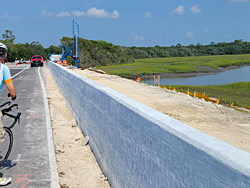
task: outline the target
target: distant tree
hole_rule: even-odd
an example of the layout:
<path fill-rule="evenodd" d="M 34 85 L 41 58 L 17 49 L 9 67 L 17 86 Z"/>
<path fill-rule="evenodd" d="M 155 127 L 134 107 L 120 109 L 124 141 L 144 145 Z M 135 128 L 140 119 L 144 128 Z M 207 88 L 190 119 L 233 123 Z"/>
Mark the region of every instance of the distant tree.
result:
<path fill-rule="evenodd" d="M 187 47 L 191 48 L 195 48 L 195 45 L 193 44 L 191 44 Z"/>
<path fill-rule="evenodd" d="M 45 50 L 47 54 L 61 54 L 62 52 L 62 47 L 61 46 L 57 46 L 51 45 L 46 49 Z"/>
<path fill-rule="evenodd" d="M 178 48 L 182 47 L 183 46 L 179 43 L 175 46 Z"/>
<path fill-rule="evenodd" d="M 233 44 L 238 45 L 239 45 L 243 44 L 243 40 L 241 39 L 239 40 L 235 40 L 233 43 Z"/>
<path fill-rule="evenodd" d="M 217 45 L 216 44 L 215 42 L 212 42 L 208 45 L 213 46 Z"/>
<path fill-rule="evenodd" d="M 15 38 L 15 34 L 14 36 L 13 31 L 7 30 L 6 29 L 4 34 L 2 34 L 2 36 L 5 41 L 9 41 L 13 43 L 14 43 Z"/>

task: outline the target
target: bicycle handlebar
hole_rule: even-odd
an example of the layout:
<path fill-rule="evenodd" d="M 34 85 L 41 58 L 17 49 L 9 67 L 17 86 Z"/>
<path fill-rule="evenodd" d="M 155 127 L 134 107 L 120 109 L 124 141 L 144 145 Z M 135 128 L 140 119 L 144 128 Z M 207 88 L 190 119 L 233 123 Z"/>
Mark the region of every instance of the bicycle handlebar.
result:
<path fill-rule="evenodd" d="M 14 119 L 14 121 L 11 125 L 7 127 L 8 126 L 3 126 L 8 128 L 11 129 L 18 121 L 18 125 L 20 122 L 20 118 L 21 114 L 19 111 L 16 116 L 12 114 L 11 114 L 7 112 L 12 112 L 17 113 L 11 110 L 13 109 L 11 108 L 16 107 L 18 110 L 18 104 L 14 104 L 9 107 L 1 110 L 2 112 L 3 117 L 5 115 L 10 117 Z M 5 103 L 0 106 L 1 108 L 6 105 L 9 104 L 9 106 L 11 102 L 9 101 Z"/>
<path fill-rule="evenodd" d="M 7 102 L 6 102 L 1 105 L 0 104 L 0 108 L 1 108 L 8 104 L 10 105 L 12 103 L 9 101 Z"/>
<path fill-rule="evenodd" d="M 6 113 L 13 110 L 11 109 L 16 106 L 17 110 L 18 108 L 18 104 L 14 104 L 9 107 L 4 109 L 2 109 L 3 116 L 4 114 L 5 113 Z"/>
<path fill-rule="evenodd" d="M 18 125 L 20 122 L 20 118 L 21 114 L 19 111 L 16 116 L 15 116 L 11 114 L 5 113 L 2 115 L 6 115 L 12 118 L 14 118 L 14 122 L 9 126 L 7 127 L 8 126 L 3 126 L 8 128 L 11 129 L 18 121 Z"/>

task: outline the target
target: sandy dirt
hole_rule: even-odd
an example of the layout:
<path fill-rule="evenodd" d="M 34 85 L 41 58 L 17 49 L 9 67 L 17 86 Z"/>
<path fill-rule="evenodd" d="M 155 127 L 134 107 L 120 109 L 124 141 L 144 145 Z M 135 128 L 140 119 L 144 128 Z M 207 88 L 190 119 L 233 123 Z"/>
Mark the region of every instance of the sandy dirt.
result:
<path fill-rule="evenodd" d="M 150 86 L 142 83 L 138 83 L 132 80 L 122 78 L 118 76 L 97 73 L 93 71 L 87 70 L 72 69 L 72 71 L 85 76 L 99 83 L 126 95 L 131 98 L 163 113 L 201 131 L 213 136 L 245 151 L 250 152 L 250 114 L 245 112 L 236 111 L 235 109 L 218 104 L 208 102 L 177 92 L 160 88 L 155 86 Z M 82 144 L 84 137 L 76 123 L 73 116 L 68 108 L 64 99 L 57 87 L 46 65 L 44 69 L 46 80 L 46 85 L 52 124 L 58 169 L 61 187 L 79 187 L 89 188 L 96 187 L 103 188 L 110 187 L 106 178 L 103 174 L 97 163 L 93 154 L 88 146 L 83 146 Z"/>
<path fill-rule="evenodd" d="M 52 128 L 53 132 L 54 141 L 56 156 L 59 179 L 61 188 L 111 188 L 106 178 L 103 174 L 93 154 L 88 145 L 84 146 L 82 144 L 84 140 L 84 136 L 79 128 L 76 123 L 71 112 L 68 107 L 55 82 L 47 66 L 44 66 L 44 70 L 46 81 L 47 97 L 48 97 Z"/>

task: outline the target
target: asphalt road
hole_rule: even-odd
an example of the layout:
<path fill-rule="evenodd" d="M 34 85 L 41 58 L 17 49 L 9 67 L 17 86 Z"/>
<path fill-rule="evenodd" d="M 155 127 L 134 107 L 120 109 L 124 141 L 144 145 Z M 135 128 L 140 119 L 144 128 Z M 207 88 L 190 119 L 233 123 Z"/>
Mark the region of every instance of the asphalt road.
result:
<path fill-rule="evenodd" d="M 14 144 L 9 159 L 0 170 L 0 177 L 12 177 L 12 183 L 5 187 L 36 188 L 43 187 L 41 188 L 58 187 L 58 178 L 56 172 L 56 164 L 54 156 L 53 143 L 52 139 L 48 106 L 46 106 L 46 93 L 44 93 L 45 87 L 45 81 L 42 67 L 30 67 L 30 65 L 9 65 L 13 79 L 14 85 L 17 91 L 17 99 L 12 104 L 16 103 L 20 106 L 16 111 L 22 112 L 20 124 L 16 124 L 12 129 L 14 136 Z M 0 104 L 10 100 L 7 96 L 8 92 L 6 86 L 4 86 L 0 98 Z M 6 124 L 10 122 L 10 118 L 4 116 L 3 123 Z"/>

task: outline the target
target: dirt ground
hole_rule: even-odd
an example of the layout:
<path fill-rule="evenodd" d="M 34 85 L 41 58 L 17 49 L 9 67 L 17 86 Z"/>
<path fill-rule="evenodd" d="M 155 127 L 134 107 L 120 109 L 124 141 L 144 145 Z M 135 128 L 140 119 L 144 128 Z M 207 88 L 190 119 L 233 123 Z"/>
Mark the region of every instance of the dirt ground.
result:
<path fill-rule="evenodd" d="M 213 136 L 245 151 L 250 152 L 250 114 L 245 112 L 241 112 L 229 107 L 226 107 L 222 105 L 204 101 L 184 94 L 169 90 L 164 89 L 154 86 L 150 86 L 142 83 L 138 83 L 132 80 L 126 79 L 113 75 L 102 74 L 88 70 L 72 69 L 72 71 L 85 76 L 99 83 L 126 95 L 131 98 L 163 113 L 201 131 Z M 82 145 L 84 138 L 78 126 L 77 127 L 73 117 L 57 87 L 47 67 L 45 65 L 44 70 L 46 78 L 47 95 L 48 95 L 54 139 L 60 183 L 64 187 L 98 187 L 103 188 L 110 187 L 106 178 L 102 173 L 89 147 Z"/>
<path fill-rule="evenodd" d="M 44 66 L 44 70 L 46 81 L 46 87 L 49 104 L 54 141 L 56 156 L 59 179 L 61 188 L 111 188 L 106 178 L 103 174 L 95 158 L 88 145 L 84 146 L 82 144 L 84 140 L 84 137 L 79 127 L 77 126 L 72 114 L 68 107 L 55 82 L 47 66 Z"/>

